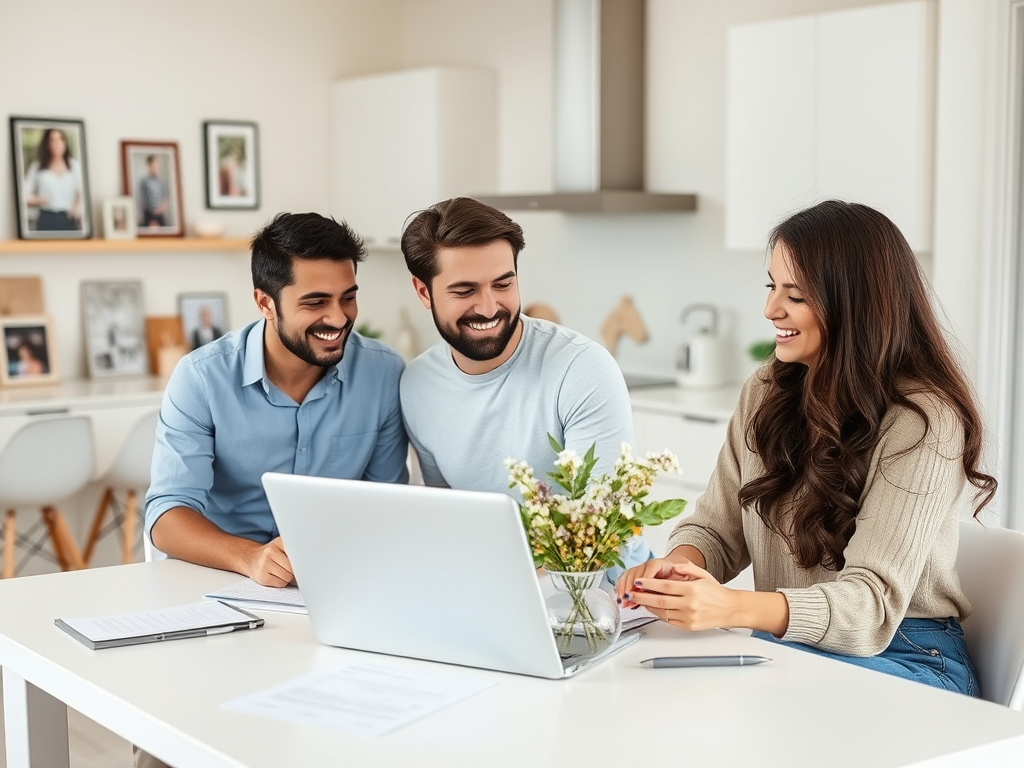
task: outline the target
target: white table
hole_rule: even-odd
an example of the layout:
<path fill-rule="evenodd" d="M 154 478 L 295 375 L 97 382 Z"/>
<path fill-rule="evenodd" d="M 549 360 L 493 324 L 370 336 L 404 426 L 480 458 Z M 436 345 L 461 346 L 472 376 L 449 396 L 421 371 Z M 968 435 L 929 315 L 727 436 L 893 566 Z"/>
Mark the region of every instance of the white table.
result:
<path fill-rule="evenodd" d="M 718 631 L 690 634 L 657 624 L 641 641 L 574 679 L 551 681 L 324 647 L 313 638 L 307 617 L 267 612 L 263 630 L 92 652 L 52 625 L 56 617 L 107 614 L 196 601 L 207 590 L 238 580 L 237 575 L 173 561 L 166 561 L 0 581 L 0 645 L 9 768 L 67 768 L 66 704 L 175 766 L 224 768 L 338 765 L 379 766 L 442 766 L 689 765 L 787 766 L 1024 765 L 1024 715 L 1001 707 L 767 643 L 736 633 Z M 365 738 L 224 710 L 219 703 L 321 668 L 367 659 L 390 665 L 413 665 L 459 676 L 488 678 L 498 685 L 381 738 Z M 774 663 L 742 668 L 651 670 L 636 663 L 653 655 L 766 653 Z M 364 585 L 338 585 L 356 600 L 372 600 L 372 579 Z"/>

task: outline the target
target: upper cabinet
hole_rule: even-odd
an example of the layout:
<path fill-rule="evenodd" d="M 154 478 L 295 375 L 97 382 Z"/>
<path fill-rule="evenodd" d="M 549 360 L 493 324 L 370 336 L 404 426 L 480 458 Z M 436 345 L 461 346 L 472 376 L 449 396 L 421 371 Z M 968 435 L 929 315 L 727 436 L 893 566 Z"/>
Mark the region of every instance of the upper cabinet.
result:
<path fill-rule="evenodd" d="M 898 225 L 916 252 L 931 249 L 935 46 L 934 6 L 931 0 L 914 0 L 732 27 L 728 36 L 726 190 L 726 244 L 728 248 L 763 250 L 770 229 L 790 212 L 830 197 L 867 204 L 886 213 Z"/>
<path fill-rule="evenodd" d="M 496 187 L 496 87 L 492 71 L 455 68 L 427 68 L 368 76 L 336 82 L 332 87 L 332 211 L 335 217 L 349 222 L 371 248 L 398 248 L 404 223 L 410 214 L 450 197 L 473 194 Z"/>

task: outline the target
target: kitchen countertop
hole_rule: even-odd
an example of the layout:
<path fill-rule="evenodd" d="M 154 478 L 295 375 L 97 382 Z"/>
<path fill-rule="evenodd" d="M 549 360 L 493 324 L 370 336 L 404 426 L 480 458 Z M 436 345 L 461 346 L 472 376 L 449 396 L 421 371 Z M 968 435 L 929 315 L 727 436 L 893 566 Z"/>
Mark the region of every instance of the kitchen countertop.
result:
<path fill-rule="evenodd" d="M 630 399 L 633 407 L 639 410 L 722 421 L 728 420 L 734 411 L 742 386 L 737 384 L 713 389 L 685 389 L 677 386 L 636 388 L 629 391 Z"/>

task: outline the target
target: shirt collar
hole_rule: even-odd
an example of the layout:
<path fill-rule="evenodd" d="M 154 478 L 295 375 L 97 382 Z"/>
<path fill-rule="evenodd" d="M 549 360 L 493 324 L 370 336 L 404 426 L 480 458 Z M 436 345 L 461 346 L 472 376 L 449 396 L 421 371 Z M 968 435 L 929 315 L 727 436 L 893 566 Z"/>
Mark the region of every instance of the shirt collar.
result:
<path fill-rule="evenodd" d="M 264 348 L 264 335 L 267 322 L 265 318 L 254 324 L 248 333 L 245 344 L 245 357 L 243 371 L 243 386 L 247 386 L 261 381 L 266 378 Z M 341 362 L 331 368 L 327 375 L 332 375 L 339 381 L 344 382 L 349 373 L 348 369 L 352 364 L 352 356 L 349 352 L 353 342 L 350 337 L 346 343 L 346 353 Z"/>

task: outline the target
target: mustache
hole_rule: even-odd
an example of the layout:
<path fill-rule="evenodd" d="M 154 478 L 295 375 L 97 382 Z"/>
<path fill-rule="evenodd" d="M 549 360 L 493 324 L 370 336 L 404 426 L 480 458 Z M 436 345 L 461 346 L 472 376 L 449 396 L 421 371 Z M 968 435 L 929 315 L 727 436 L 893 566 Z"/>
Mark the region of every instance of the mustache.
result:
<path fill-rule="evenodd" d="M 511 313 L 503 309 L 491 317 L 485 317 L 479 314 L 465 315 L 458 320 L 459 324 L 476 323 L 487 323 L 496 320 L 511 320 Z"/>

